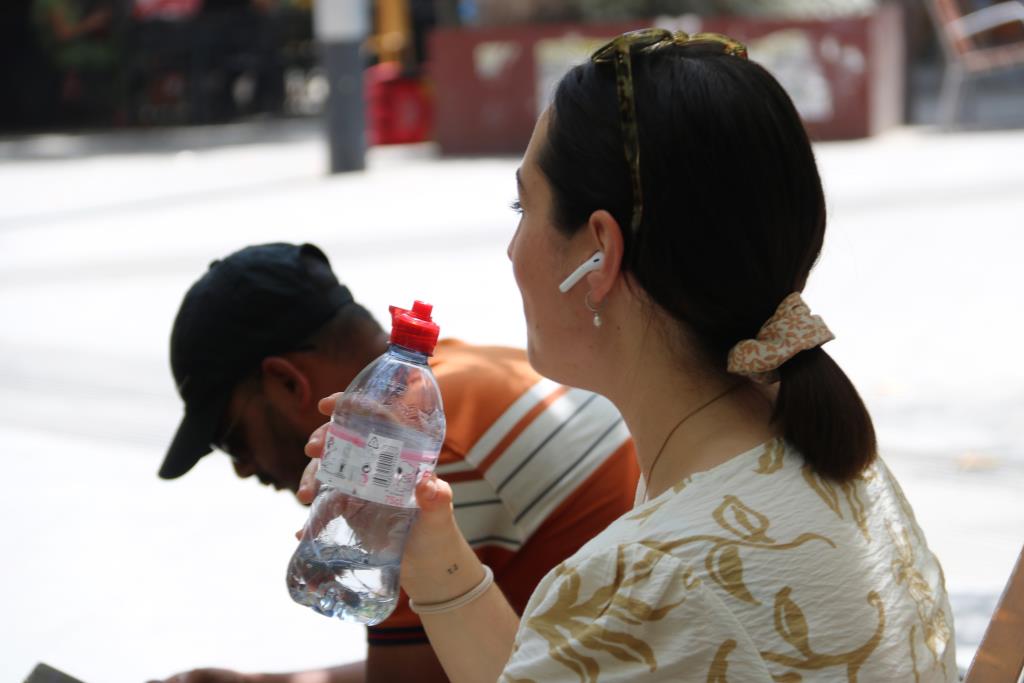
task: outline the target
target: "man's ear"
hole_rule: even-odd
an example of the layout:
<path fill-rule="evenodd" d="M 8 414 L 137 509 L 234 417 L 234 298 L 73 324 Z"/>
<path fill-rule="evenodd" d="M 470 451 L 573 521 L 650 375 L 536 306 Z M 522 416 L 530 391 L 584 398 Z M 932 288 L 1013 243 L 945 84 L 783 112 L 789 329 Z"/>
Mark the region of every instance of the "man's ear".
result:
<path fill-rule="evenodd" d="M 286 358 L 279 356 L 271 356 L 263 359 L 261 363 L 261 380 L 263 393 L 276 408 L 288 412 L 295 412 L 306 411 L 314 400 L 310 380 L 304 371 Z"/>
<path fill-rule="evenodd" d="M 597 305 L 609 294 L 619 279 L 624 255 L 624 242 L 621 227 L 615 218 L 608 211 L 601 209 L 592 213 L 585 228 L 589 236 L 603 253 L 604 257 L 600 267 L 586 276 L 592 304 Z"/>

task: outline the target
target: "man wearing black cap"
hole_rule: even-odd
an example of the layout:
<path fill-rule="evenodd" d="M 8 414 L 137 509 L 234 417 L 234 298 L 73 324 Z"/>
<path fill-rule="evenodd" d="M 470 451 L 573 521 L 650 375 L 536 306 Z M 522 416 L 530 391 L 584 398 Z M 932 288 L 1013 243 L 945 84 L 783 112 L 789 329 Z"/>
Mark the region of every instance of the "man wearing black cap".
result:
<path fill-rule="evenodd" d="M 302 450 L 308 425 L 302 423 L 297 434 L 290 434 L 280 415 L 269 409 L 282 389 L 310 389 L 311 376 L 298 388 L 293 383 L 302 369 L 321 371 L 325 354 L 317 354 L 312 336 L 338 315 L 337 325 L 359 346 L 341 360 L 351 359 L 348 369 L 358 370 L 376 355 L 379 327 L 335 277 L 324 254 L 313 245 L 271 244 L 245 248 L 222 260 L 214 261 L 205 275 L 187 292 L 173 327 L 171 339 L 171 364 L 178 391 L 185 403 L 185 413 L 158 474 L 168 480 L 183 475 L 215 448 L 233 456 L 239 476 L 257 475 L 263 483 L 295 491 L 299 485 L 295 470 L 309 463 Z M 245 416 L 265 414 L 267 434 L 256 434 L 252 444 L 243 443 L 247 434 L 241 423 Z M 263 399 L 262 411 L 256 401 L 257 396 Z"/>
<path fill-rule="evenodd" d="M 308 460 L 303 451 L 309 434 L 324 421 L 317 409 L 318 399 L 345 388 L 358 372 L 386 350 L 387 334 L 336 278 L 325 255 L 316 246 L 278 243 L 248 247 L 214 263 L 186 294 L 171 332 L 171 366 L 186 411 L 158 474 L 167 480 L 183 475 L 213 449 L 230 455 L 237 475 L 296 492 Z M 633 446 L 619 415 L 607 400 L 585 391 L 561 386 L 535 374 L 521 349 L 482 347 L 442 339 L 430 361 L 446 406 L 447 432 L 436 471 L 452 485 L 458 524 L 479 556 L 494 570 L 496 581 L 519 612 L 542 576 L 631 507 L 638 474 Z M 322 672 L 249 675 L 203 668 L 173 678 L 180 683 L 220 682 L 383 681 L 446 681 L 420 625 L 403 595 L 395 612 L 385 622 L 370 629 L 367 661 Z"/>

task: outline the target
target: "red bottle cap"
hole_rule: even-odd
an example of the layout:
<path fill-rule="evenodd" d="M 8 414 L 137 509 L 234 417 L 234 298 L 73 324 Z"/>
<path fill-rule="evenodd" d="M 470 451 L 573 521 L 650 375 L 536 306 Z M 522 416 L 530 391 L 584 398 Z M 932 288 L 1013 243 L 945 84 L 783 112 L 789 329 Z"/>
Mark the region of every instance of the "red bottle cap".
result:
<path fill-rule="evenodd" d="M 419 301 L 415 301 L 411 310 L 403 309 L 396 306 L 389 306 L 392 317 L 392 327 L 390 342 L 427 355 L 432 355 L 439 335 L 439 326 L 431 319 L 432 305 Z"/>

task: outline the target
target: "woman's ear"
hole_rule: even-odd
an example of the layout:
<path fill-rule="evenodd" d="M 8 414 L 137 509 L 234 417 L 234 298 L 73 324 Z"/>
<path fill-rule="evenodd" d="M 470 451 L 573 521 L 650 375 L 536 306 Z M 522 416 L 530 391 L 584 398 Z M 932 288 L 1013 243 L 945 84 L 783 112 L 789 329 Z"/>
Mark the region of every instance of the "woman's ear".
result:
<path fill-rule="evenodd" d="M 286 358 L 279 356 L 270 356 L 261 361 L 261 378 L 263 393 L 276 408 L 287 413 L 300 413 L 306 410 L 311 401 L 314 401 L 310 380 L 304 371 Z"/>
<path fill-rule="evenodd" d="M 586 276 L 590 290 L 590 301 L 595 305 L 600 304 L 613 288 L 620 277 L 624 252 L 624 242 L 621 228 L 617 220 L 607 211 L 602 209 L 592 212 L 585 230 L 605 256 L 599 268 Z"/>

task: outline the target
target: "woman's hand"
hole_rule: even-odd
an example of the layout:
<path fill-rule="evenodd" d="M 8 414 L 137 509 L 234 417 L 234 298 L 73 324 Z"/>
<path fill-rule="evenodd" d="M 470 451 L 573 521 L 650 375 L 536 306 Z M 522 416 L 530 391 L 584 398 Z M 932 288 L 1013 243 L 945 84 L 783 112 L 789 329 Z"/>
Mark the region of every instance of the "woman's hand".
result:
<path fill-rule="evenodd" d="M 452 499 L 452 490 L 449 484 L 430 473 L 422 478 L 414 491 L 420 510 L 405 547 L 402 565 L 403 585 L 407 576 L 412 582 L 420 574 L 449 578 L 460 572 L 457 560 L 447 561 L 442 550 L 447 547 L 457 547 L 465 544 L 454 518 Z M 303 504 L 310 504 L 316 497 L 320 484 L 316 477 L 325 444 L 329 422 L 325 422 L 312 433 L 304 451 L 311 459 L 302 476 L 296 496 Z M 344 392 L 338 392 L 319 400 L 318 407 L 319 412 L 329 418 L 337 409 L 339 401 L 344 400 Z M 303 537 L 304 529 L 296 533 L 297 538 Z"/>
<path fill-rule="evenodd" d="M 308 504 L 314 499 L 319 489 L 319 482 L 316 477 L 326 441 L 330 420 L 313 431 L 304 449 L 305 454 L 313 460 L 306 468 L 300 481 L 300 485 L 296 495 L 300 502 Z M 382 409 L 376 402 L 354 396 L 350 398 L 346 397 L 344 392 L 337 392 L 318 401 L 318 411 L 329 418 L 336 412 L 344 412 L 374 417 L 384 421 L 394 422 L 394 417 L 387 411 Z"/>
<path fill-rule="evenodd" d="M 313 431 L 305 447 L 305 452 L 308 457 L 313 458 L 320 458 L 322 454 L 327 431 L 330 422 L 329 420 Z M 318 411 L 326 417 L 330 418 L 333 414 L 338 406 L 338 402 L 343 398 L 345 392 L 337 392 L 321 399 L 318 403 Z"/>
<path fill-rule="evenodd" d="M 307 505 L 311 503 L 319 490 L 319 482 L 316 477 L 323 451 L 327 432 L 330 422 L 329 420 L 313 431 L 303 451 L 311 460 L 304 470 L 296 496 L 300 502 Z M 343 392 L 337 392 L 329 396 L 321 399 L 318 403 L 318 409 L 320 413 L 328 417 L 332 415 L 339 399 L 343 396 Z"/>
<path fill-rule="evenodd" d="M 485 575 L 484 567 L 460 531 L 454 519 L 452 487 L 431 472 L 418 481 L 414 493 L 420 511 L 409 533 L 401 560 L 400 583 L 410 599 L 421 605 L 444 603 L 466 594 L 480 584 Z M 493 587 L 471 603 L 451 612 L 423 615 L 423 621 L 432 645 L 449 678 L 454 681 L 496 680 L 512 650 L 518 619 L 499 589 Z M 320 488 L 316 476 L 327 435 L 328 423 L 314 430 L 304 450 L 311 460 L 303 475 L 297 495 L 301 502 L 312 502 Z M 344 396 L 338 392 L 321 400 L 317 407 L 324 416 L 331 416 Z M 347 406 L 341 409 L 373 410 L 369 405 Z M 316 529 L 305 529 L 296 536 L 306 532 L 316 533 Z M 467 652 L 466 642 L 472 642 L 474 647 Z"/>

